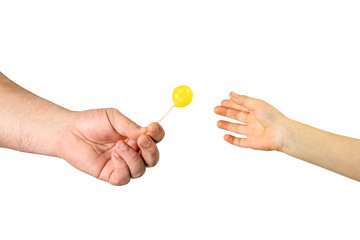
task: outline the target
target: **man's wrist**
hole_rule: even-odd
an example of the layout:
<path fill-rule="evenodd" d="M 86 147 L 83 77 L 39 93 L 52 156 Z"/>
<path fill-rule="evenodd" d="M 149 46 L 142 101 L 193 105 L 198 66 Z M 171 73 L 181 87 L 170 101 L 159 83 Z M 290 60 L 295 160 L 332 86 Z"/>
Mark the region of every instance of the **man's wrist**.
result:
<path fill-rule="evenodd" d="M 58 118 L 54 124 L 54 141 L 51 147 L 51 153 L 50 155 L 57 157 L 62 158 L 64 150 L 62 146 L 64 145 L 62 141 L 63 141 L 65 135 L 71 130 L 71 126 L 74 118 L 76 114 L 76 112 L 65 109 L 60 113 Z"/>

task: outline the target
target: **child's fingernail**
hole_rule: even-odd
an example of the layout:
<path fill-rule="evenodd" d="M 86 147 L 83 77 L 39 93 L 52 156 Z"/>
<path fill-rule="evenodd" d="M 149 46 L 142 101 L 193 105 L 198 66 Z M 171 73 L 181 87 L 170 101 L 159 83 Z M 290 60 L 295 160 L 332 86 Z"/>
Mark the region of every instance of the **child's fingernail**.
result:
<path fill-rule="evenodd" d="M 231 92 L 230 94 L 231 96 L 236 98 L 237 96 L 238 98 L 238 94 L 234 93 L 236 92 Z"/>
<path fill-rule="evenodd" d="M 147 136 L 146 141 L 145 139 L 142 143 L 142 146 L 147 147 L 150 145 L 150 141 L 148 137 Z"/>
<path fill-rule="evenodd" d="M 127 149 L 127 146 L 125 142 L 122 142 L 119 147 L 119 149 L 123 151 Z"/>
<path fill-rule="evenodd" d="M 119 158 L 120 157 L 119 154 L 116 153 L 114 154 L 115 158 Z"/>

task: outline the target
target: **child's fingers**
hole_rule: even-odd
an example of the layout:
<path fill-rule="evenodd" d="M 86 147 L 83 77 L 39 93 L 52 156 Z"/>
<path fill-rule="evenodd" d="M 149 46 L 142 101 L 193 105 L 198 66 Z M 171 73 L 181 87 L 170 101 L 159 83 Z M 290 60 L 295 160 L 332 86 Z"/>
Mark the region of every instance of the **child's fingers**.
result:
<path fill-rule="evenodd" d="M 233 102 L 250 110 L 255 110 L 256 106 L 256 103 L 260 100 L 256 99 L 243 95 L 239 95 L 233 92 L 230 93 L 230 98 Z"/>
<path fill-rule="evenodd" d="M 249 148 L 249 146 L 246 138 L 238 138 L 231 135 L 226 134 L 224 137 L 224 140 L 234 145 L 244 148 Z"/>
<path fill-rule="evenodd" d="M 233 123 L 221 120 L 219 122 L 218 120 L 217 126 L 222 129 L 226 130 L 243 135 L 247 135 L 247 125 L 243 124 L 241 124 Z"/>
<path fill-rule="evenodd" d="M 145 172 L 145 165 L 139 153 L 137 152 L 132 148 L 125 142 L 124 141 L 120 141 L 116 148 L 116 151 L 120 156 L 126 163 L 129 168 L 131 177 L 134 178 L 138 178 L 142 176 Z"/>
<path fill-rule="evenodd" d="M 130 180 L 130 172 L 128 167 L 126 163 L 117 152 L 114 152 L 111 157 L 114 164 L 114 170 L 111 174 L 108 181 L 111 184 L 118 186 L 122 185 L 126 185 Z"/>
<path fill-rule="evenodd" d="M 249 109 L 246 108 L 237 104 L 229 99 L 226 99 L 221 102 L 221 106 L 234 109 L 246 112 L 250 112 Z"/>
<path fill-rule="evenodd" d="M 216 114 L 227 117 L 232 119 L 237 120 L 244 123 L 248 123 L 249 115 L 251 115 L 247 112 L 237 110 L 220 106 L 216 106 L 214 110 Z"/>

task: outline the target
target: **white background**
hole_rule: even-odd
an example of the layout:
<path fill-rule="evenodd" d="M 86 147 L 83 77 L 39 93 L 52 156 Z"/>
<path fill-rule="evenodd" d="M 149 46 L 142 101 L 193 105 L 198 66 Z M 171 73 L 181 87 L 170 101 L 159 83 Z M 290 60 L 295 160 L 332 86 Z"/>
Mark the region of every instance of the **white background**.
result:
<path fill-rule="evenodd" d="M 63 160 L 0 149 L 0 239 L 270 239 L 359 239 L 360 183 L 277 152 L 264 152 L 237 148 L 226 143 L 222 138 L 225 132 L 216 128 L 217 117 L 212 110 L 231 90 L 268 101 L 289 117 L 335 133 L 360 138 L 359 89 L 357 85 L 360 79 L 360 1 L 305 0 L 299 1 L 200 1 L 192 0 L 170 1 L 32 1 L 0 0 L 0 71 L 22 86 L 49 100 L 73 110 L 107 107 L 115 107 L 138 123 L 144 125 L 157 120 L 170 105 L 172 89 L 178 85 L 187 84 L 194 89 L 194 101 L 189 107 L 174 110 L 162 123 L 166 131 L 166 137 L 160 145 L 161 159 L 157 167 L 148 170 L 144 176 L 123 187 L 115 187 L 95 179 L 73 168 Z"/>

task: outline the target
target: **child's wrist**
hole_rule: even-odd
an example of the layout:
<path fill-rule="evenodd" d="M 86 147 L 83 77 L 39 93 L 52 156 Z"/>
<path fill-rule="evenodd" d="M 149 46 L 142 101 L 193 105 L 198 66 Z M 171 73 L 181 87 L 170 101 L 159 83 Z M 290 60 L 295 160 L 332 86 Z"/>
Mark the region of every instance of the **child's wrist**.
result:
<path fill-rule="evenodd" d="M 292 150 L 294 145 L 294 137 L 296 132 L 299 126 L 298 127 L 298 122 L 295 121 L 291 119 L 287 118 L 285 122 L 283 124 L 283 128 L 282 133 L 283 137 L 282 144 L 279 150 L 281 152 L 291 155 Z"/>

